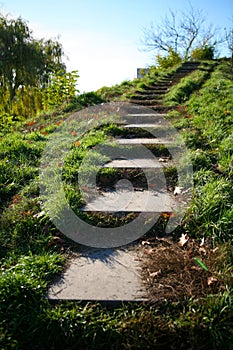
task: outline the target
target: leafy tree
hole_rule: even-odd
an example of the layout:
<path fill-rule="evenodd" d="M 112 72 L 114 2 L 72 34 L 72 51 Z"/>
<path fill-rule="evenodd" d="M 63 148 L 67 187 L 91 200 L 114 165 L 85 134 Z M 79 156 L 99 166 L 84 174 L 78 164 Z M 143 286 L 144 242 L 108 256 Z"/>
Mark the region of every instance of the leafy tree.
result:
<path fill-rule="evenodd" d="M 38 87 L 42 87 L 48 83 L 50 72 L 61 70 L 65 70 L 65 66 L 62 62 L 63 50 L 61 44 L 56 41 L 35 40 L 25 21 L 20 18 L 14 20 L 0 15 L 0 87 L 10 92 L 10 100 L 12 101 L 16 95 L 17 89 L 23 89 L 29 86 Z"/>
<path fill-rule="evenodd" d="M 61 104 L 66 104 L 72 101 L 76 96 L 76 90 L 75 86 L 77 81 L 78 76 L 78 72 L 74 71 L 67 73 L 63 71 L 59 71 L 51 76 L 51 81 L 47 88 L 43 91 L 43 105 L 45 109 L 52 109 L 55 107 L 63 105 Z"/>
<path fill-rule="evenodd" d="M 152 23 L 150 27 L 144 29 L 144 37 L 142 41 L 144 46 L 145 50 L 158 50 L 163 53 L 169 53 L 170 48 L 175 52 L 180 54 L 183 59 L 186 60 L 190 58 L 190 53 L 196 46 L 200 47 L 209 46 L 214 46 L 218 43 L 215 38 L 216 32 L 212 27 L 213 26 L 206 27 L 205 24 L 206 19 L 201 10 L 195 9 L 190 4 L 190 8 L 184 12 L 175 12 L 171 10 L 167 16 L 162 19 L 160 24 L 155 25 Z"/>
<path fill-rule="evenodd" d="M 78 76 L 76 72 L 66 73 L 66 67 L 62 60 L 64 54 L 62 46 L 58 41 L 48 40 L 36 40 L 33 36 L 26 22 L 20 18 L 16 19 L 10 19 L 0 14 L 0 122 L 14 118 L 19 119 L 34 115 L 44 109 L 50 109 L 70 101 L 76 95 L 76 83 Z"/>

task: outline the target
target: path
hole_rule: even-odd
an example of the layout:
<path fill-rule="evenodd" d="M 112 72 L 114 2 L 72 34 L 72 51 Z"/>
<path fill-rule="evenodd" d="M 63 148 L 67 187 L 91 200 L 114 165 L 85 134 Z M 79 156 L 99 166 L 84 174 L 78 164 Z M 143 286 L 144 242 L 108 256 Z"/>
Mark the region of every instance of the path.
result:
<path fill-rule="evenodd" d="M 147 299 L 146 290 L 140 278 L 140 244 L 131 244 L 123 248 L 107 249 L 84 248 L 80 251 L 80 255 L 73 259 L 60 279 L 51 286 L 48 292 L 48 298 L 57 300 L 64 299 L 94 301 L 143 301 Z M 161 130 L 161 137 L 139 138 L 126 137 L 115 140 L 122 145 L 135 145 L 139 144 L 152 145 L 168 145 L 174 141 L 166 137 L 164 118 L 169 107 L 162 106 L 162 98 L 171 85 L 175 84 L 183 77 L 197 68 L 198 63 L 186 63 L 173 74 L 168 76 L 155 85 L 149 86 L 142 91 L 136 92 L 131 102 L 135 105 L 147 106 L 151 108 L 151 113 L 137 113 L 137 109 L 128 114 L 124 126 L 129 133 L 142 128 Z M 125 182 L 117 191 L 109 190 L 102 191 L 101 195 L 81 209 L 86 212 L 96 212 L 113 213 L 122 212 L 126 213 L 139 212 L 173 212 L 176 208 L 177 202 L 174 197 L 163 185 L 152 190 L 146 190 L 142 188 L 133 189 Z M 159 158 L 143 158 L 133 157 L 129 159 L 115 159 L 103 166 L 121 169 L 142 169 L 155 174 L 173 161 L 168 158 L 164 164 L 159 162 Z"/>

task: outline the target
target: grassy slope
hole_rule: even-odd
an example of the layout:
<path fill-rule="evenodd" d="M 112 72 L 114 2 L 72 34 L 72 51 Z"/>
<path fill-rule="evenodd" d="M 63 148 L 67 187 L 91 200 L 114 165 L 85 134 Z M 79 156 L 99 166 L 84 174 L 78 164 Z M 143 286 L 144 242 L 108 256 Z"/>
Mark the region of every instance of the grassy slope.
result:
<path fill-rule="evenodd" d="M 88 305 L 83 307 L 77 303 L 62 303 L 51 306 L 44 297 L 48 283 L 63 268 L 66 257 L 62 249 L 54 243 L 53 239 L 58 233 L 46 216 L 41 218 L 35 216 L 41 211 L 37 176 L 40 157 L 51 132 L 58 126 L 66 116 L 54 115 L 27 121 L 25 125 L 18 125 L 19 131 L 14 133 L 8 125 L 9 133 L 2 137 L 0 149 L 0 184 L 1 211 L 0 252 L 2 260 L 1 264 L 0 291 L 1 304 L 0 309 L 0 339 L 1 349 L 125 349 L 143 349 L 147 348 L 168 349 L 232 349 L 232 266 L 232 250 L 224 243 L 231 241 L 232 227 L 232 179 L 232 139 L 233 81 L 227 71 L 227 64 L 223 63 L 215 68 L 211 77 L 197 93 L 191 94 L 192 88 L 187 80 L 173 89 L 166 98 L 179 106 L 176 111 L 170 113 L 170 119 L 182 133 L 191 152 L 195 175 L 195 193 L 193 202 L 177 235 L 187 233 L 197 240 L 209 237 L 214 245 L 218 244 L 227 254 L 227 284 L 222 292 L 217 295 L 213 294 L 203 298 L 164 303 L 148 307 L 138 306 L 126 306 L 116 310 L 107 310 L 98 305 Z M 98 142 L 108 135 L 107 130 L 101 130 L 94 134 L 87 135 L 86 144 L 82 148 L 74 149 L 73 154 L 76 160 L 83 156 L 87 147 Z M 72 170 L 72 155 L 64 173 L 68 184 L 72 182 L 69 174 Z M 126 82 L 122 87 L 117 87 L 117 94 L 125 91 Z M 129 84 L 131 89 L 138 89 L 138 82 Z M 142 89 L 144 83 L 140 81 Z"/>

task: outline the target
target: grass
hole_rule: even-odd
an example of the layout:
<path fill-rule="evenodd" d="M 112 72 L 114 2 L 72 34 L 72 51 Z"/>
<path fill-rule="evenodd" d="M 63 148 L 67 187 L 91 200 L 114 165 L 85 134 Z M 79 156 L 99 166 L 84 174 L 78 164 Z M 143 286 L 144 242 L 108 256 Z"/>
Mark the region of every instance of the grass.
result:
<path fill-rule="evenodd" d="M 68 302 L 50 303 L 46 298 L 47 288 L 55 276 L 62 271 L 71 251 L 78 247 L 61 235 L 46 215 L 41 214 L 41 199 L 39 193 L 38 170 L 42 153 L 50 136 L 67 117 L 67 112 L 108 99 L 130 96 L 137 89 L 141 89 L 159 78 L 156 72 L 152 73 L 143 80 L 123 83 L 117 91 L 98 92 L 83 96 L 64 112 L 42 115 L 18 124 L 8 123 L 6 128 L 1 130 L 0 161 L 0 196 L 1 200 L 0 237 L 1 274 L 0 279 L 0 349 L 64 350 L 89 349 L 232 349 L 233 334 L 232 329 L 232 281 L 233 277 L 232 264 L 233 259 L 232 242 L 233 195 L 232 190 L 232 140 L 233 80 L 229 72 L 229 62 L 222 60 L 214 67 L 209 64 L 204 67 L 212 67 L 214 72 L 203 70 L 196 72 L 195 84 L 190 84 L 190 76 L 172 88 L 167 96 L 167 101 L 177 106 L 169 115 L 169 119 L 184 137 L 194 168 L 194 192 L 192 202 L 181 225 L 175 232 L 172 241 L 164 237 L 164 228 L 169 215 L 164 213 L 158 228 L 153 228 L 144 246 L 144 276 L 153 301 L 145 305 L 123 305 L 119 308 L 107 309 L 96 302 L 85 304 Z M 96 145 L 114 136 L 125 136 L 126 130 L 111 122 L 105 126 L 86 133 L 78 144 L 71 125 L 69 131 L 74 143 L 62 169 L 62 175 L 67 197 L 72 207 L 77 210 L 82 198 L 77 187 L 77 174 L 83 159 Z M 121 223 L 116 217 L 96 216 L 91 214 L 86 215 L 86 220 L 95 224 L 116 226 L 133 219 L 132 215 L 123 218 Z M 122 174 L 119 170 L 108 168 L 99 171 L 99 186 L 103 178 L 111 187 Z M 97 149 L 87 164 L 87 173 L 96 172 L 96 164 L 104 158 Z M 168 150 L 163 145 L 149 147 L 156 156 L 169 156 Z M 172 167 L 165 170 L 165 176 L 170 179 L 172 188 L 176 185 L 176 170 Z M 146 186 L 145 179 L 132 172 L 128 176 Z M 188 242 L 183 246 L 178 245 L 181 234 L 189 236 Z M 56 244 L 56 238 L 64 238 L 65 244 Z M 212 282 L 208 287 L 208 279 L 212 277 Z"/>
<path fill-rule="evenodd" d="M 180 66 L 179 64 L 169 69 L 163 70 L 164 69 L 159 69 L 153 66 L 149 68 L 149 72 L 142 78 L 138 78 L 131 81 L 124 81 L 120 84 L 115 85 L 110 87 L 105 86 L 97 90 L 96 94 L 102 99 L 106 101 L 120 100 L 127 101 L 127 99 L 133 98 L 136 92 L 143 91 L 150 86 L 155 84 L 164 78 L 166 78 L 170 74 L 176 71 Z"/>
<path fill-rule="evenodd" d="M 190 96 L 195 90 L 199 90 L 203 83 L 207 80 L 212 69 L 214 68 L 215 62 L 207 61 L 209 62 L 201 63 L 200 65 L 197 70 L 196 70 L 192 73 L 186 77 L 183 78 L 179 83 L 172 87 L 170 89 L 169 93 L 167 93 L 165 99 L 164 98 L 164 103 L 171 106 L 175 106 L 183 103 L 188 100 Z"/>

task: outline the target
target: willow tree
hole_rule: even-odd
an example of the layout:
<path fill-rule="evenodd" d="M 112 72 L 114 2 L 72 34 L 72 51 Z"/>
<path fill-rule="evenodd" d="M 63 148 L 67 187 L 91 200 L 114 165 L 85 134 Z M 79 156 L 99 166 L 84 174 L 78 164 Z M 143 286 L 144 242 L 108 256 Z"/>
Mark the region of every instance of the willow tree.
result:
<path fill-rule="evenodd" d="M 35 40 L 26 22 L 19 18 L 15 20 L 0 15 L 0 88 L 3 89 L 9 90 L 10 100 L 13 100 L 16 94 L 18 89 L 22 89 L 30 87 L 43 87 L 48 83 L 50 74 L 59 71 L 67 69 L 62 61 L 63 54 L 63 49 L 61 45 L 58 41 L 48 40 Z"/>

